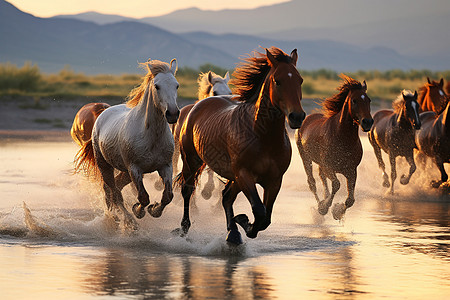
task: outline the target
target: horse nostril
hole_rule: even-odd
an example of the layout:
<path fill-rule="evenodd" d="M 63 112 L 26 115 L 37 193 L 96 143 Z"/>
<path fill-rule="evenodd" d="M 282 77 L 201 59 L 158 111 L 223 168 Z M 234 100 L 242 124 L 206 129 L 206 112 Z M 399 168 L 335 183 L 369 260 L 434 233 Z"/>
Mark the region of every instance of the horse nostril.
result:
<path fill-rule="evenodd" d="M 171 113 L 168 109 L 165 114 L 166 115 L 166 119 L 168 123 L 172 124 L 177 122 L 177 121 L 180 113 L 181 112 L 177 109 L 175 113 Z"/>
<path fill-rule="evenodd" d="M 295 128 L 299 128 L 305 118 L 306 114 L 305 112 L 298 113 L 294 112 L 293 112 L 288 115 L 288 119 L 290 127 Z"/>

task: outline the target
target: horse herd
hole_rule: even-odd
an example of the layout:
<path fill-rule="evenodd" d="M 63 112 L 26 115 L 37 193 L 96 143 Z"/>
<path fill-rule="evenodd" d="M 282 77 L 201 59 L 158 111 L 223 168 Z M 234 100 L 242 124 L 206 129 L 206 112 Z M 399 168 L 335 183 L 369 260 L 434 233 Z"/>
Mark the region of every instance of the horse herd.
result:
<path fill-rule="evenodd" d="M 347 180 L 348 197 L 344 203 L 333 205 L 332 214 L 338 221 L 355 201 L 354 194 L 358 166 L 361 162 L 363 151 L 358 131 L 360 126 L 368 135 L 383 173 L 383 185 L 392 192 L 396 176 L 395 157 L 404 156 L 410 165 L 409 175 L 402 175 L 400 182 L 406 185 L 415 170 L 414 150 L 433 159 L 441 172 L 441 180 L 432 182 L 435 187 L 445 184 L 448 178 L 442 163 L 450 161 L 450 141 L 447 127 L 448 99 L 443 90 L 443 82 L 429 81 L 418 93 L 404 90 L 393 104 L 393 110 L 379 110 L 372 119 L 366 81 L 360 82 L 342 74 L 343 83 L 338 88 L 337 94 L 323 101 L 322 112 L 306 116 L 301 104 L 303 79 L 296 66 L 298 56 L 295 48 L 289 55 L 274 46 L 263 53 L 255 52 L 240 63 L 232 75 L 233 92 L 228 85 L 230 78 L 228 72 L 224 78 L 211 72 L 199 75 L 199 101 L 179 110 L 176 104 L 178 83 L 175 77 L 177 63 L 174 58 L 169 64 L 153 59 L 141 64 L 147 71 L 142 83 L 130 92 L 126 103 L 114 106 L 103 103 L 90 103 L 81 108 L 75 118 L 71 132 L 72 137 L 81 147 L 76 156 L 75 169 L 99 180 L 103 185 L 108 210 L 122 212 L 124 226 L 137 229 L 137 223 L 125 207 L 121 190 L 132 181 L 138 192 L 138 202 L 133 205 L 132 212 L 137 219 L 145 216 L 145 207 L 151 216 L 159 217 L 173 198 L 173 176 L 180 154 L 183 165 L 175 180 L 180 186 L 184 204 L 181 227 L 174 231 L 185 236 L 190 228 L 189 205 L 199 177 L 205 167 L 209 170 L 208 188 L 201 193 L 210 198 L 214 172 L 227 181 L 222 192 L 222 204 L 225 211 L 228 233 L 226 239 L 230 244 L 242 244 L 242 239 L 237 225 L 241 226 L 250 239 L 270 225 L 273 206 L 282 184 L 282 178 L 290 164 L 292 151 L 285 123 L 295 130 L 295 140 L 306 171 L 308 184 L 318 203 L 318 211 L 323 215 L 327 213 L 340 186 L 336 173 L 343 174 Z M 143 181 L 143 175 L 157 171 L 162 180 L 163 189 L 161 201 L 151 205 Z M 252 223 L 246 214 L 234 215 L 233 204 L 240 191 L 244 193 L 250 204 L 255 219 Z M 319 176 L 324 186 L 324 200 L 318 196 L 312 166 L 313 161 L 318 165 Z M 380 149 L 388 153 L 391 166 L 391 183 L 386 173 Z M 256 183 L 263 188 L 263 198 L 258 194 Z M 331 194 L 326 182 L 331 179 Z"/>

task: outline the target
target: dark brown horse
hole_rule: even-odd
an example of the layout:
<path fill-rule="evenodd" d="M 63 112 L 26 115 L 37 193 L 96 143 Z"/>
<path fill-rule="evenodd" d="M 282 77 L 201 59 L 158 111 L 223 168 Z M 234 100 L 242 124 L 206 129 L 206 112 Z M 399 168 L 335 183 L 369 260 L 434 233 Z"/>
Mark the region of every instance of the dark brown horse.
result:
<path fill-rule="evenodd" d="M 81 108 L 77 113 L 74 119 L 72 127 L 70 132 L 73 140 L 81 147 L 87 142 L 91 139 L 92 131 L 95 122 L 98 116 L 106 109 L 111 106 L 106 103 L 88 103 Z"/>
<path fill-rule="evenodd" d="M 422 112 L 428 111 L 432 111 L 436 113 L 436 114 L 440 114 L 445 108 L 448 101 L 447 96 L 443 89 L 444 82 L 442 77 L 439 82 L 435 81 L 431 81 L 427 76 L 427 83 L 420 87 L 419 90 L 418 103 L 420 104 Z"/>
<path fill-rule="evenodd" d="M 339 93 L 325 100 L 322 104 L 323 113 L 318 113 L 307 116 L 300 129 L 296 131 L 296 140 L 299 152 L 307 175 L 309 187 L 318 202 L 319 213 L 325 215 L 332 203 L 334 197 L 341 185 L 335 173 L 343 174 L 347 179 L 348 196 L 344 204 L 335 205 L 332 212 L 335 219 L 341 219 L 346 209 L 352 206 L 354 202 L 354 192 L 357 175 L 357 168 L 362 158 L 363 151 L 358 132 L 358 126 L 361 126 L 362 130 L 366 132 L 370 130 L 373 122 L 370 112 L 370 98 L 366 95 L 367 87 L 365 81 L 361 83 L 347 76 L 342 74 L 344 82 L 338 89 Z M 325 200 L 320 201 L 317 193 L 315 180 L 313 174 L 312 161 L 319 165 L 319 174 L 324 186 Z M 332 191 L 330 195 L 327 183 L 327 178 L 332 181 Z"/>
<path fill-rule="evenodd" d="M 450 102 L 448 102 L 443 112 L 438 115 L 434 112 L 425 112 L 420 114 L 420 119 L 422 123 L 421 130 L 416 132 L 415 139 L 416 144 L 420 152 L 430 157 L 436 164 L 441 174 L 441 178 L 440 181 L 432 181 L 432 186 L 436 188 L 440 187 L 444 183 L 448 181 L 448 176 L 444 168 L 444 163 L 450 163 L 450 129 L 449 110 Z"/>
<path fill-rule="evenodd" d="M 191 110 L 182 128 L 180 142 L 183 165 L 178 181 L 181 185 L 184 202 L 184 212 L 181 224 L 181 234 L 186 234 L 190 227 L 189 204 L 197 179 L 206 164 L 215 172 L 228 180 L 222 193 L 223 197 L 222 202 L 226 215 L 228 234 L 226 241 L 235 244 L 241 244 L 242 240 L 236 222 L 243 227 L 248 237 L 255 238 L 258 232 L 267 228 L 271 222 L 273 205 L 280 189 L 283 176 L 289 166 L 292 152 L 288 135 L 285 126 L 286 118 L 291 128 L 299 128 L 306 115 L 300 103 L 302 96 L 301 85 L 303 80 L 296 68 L 297 51 L 293 50 L 290 56 L 279 49 L 274 47 L 264 53 L 257 53 L 252 57 L 248 57 L 234 72 L 235 99 L 231 101 L 230 97 L 211 97 L 198 102 Z M 233 204 L 237 196 L 242 191 L 251 204 L 255 223 L 251 223 L 245 214 L 234 216 Z M 258 194 L 256 184 L 262 185 L 264 191 L 263 202 Z"/>
<path fill-rule="evenodd" d="M 410 91 L 404 90 L 392 104 L 394 110 L 380 110 L 374 114 L 374 124 L 368 135 L 371 144 L 372 144 L 379 166 L 382 170 L 383 174 L 383 187 L 390 187 L 390 193 L 394 194 L 394 183 L 397 176 L 396 171 L 396 157 L 401 156 L 405 157 L 410 167 L 408 175 L 401 175 L 400 183 L 404 185 L 408 183 L 412 175 L 416 169 L 414 158 L 414 150 L 416 147 L 414 139 L 415 130 L 420 129 L 421 125 L 419 117 L 419 105 L 417 102 L 417 90 L 414 94 Z M 385 170 L 385 165 L 382 158 L 381 148 L 388 154 L 391 168 L 391 183 Z"/>

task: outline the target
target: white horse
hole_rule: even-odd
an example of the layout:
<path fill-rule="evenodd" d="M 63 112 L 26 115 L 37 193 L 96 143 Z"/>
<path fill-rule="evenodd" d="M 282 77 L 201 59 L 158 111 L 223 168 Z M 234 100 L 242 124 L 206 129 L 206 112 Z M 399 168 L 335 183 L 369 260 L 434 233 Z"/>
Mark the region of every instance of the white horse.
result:
<path fill-rule="evenodd" d="M 148 70 L 141 85 L 131 91 L 126 104 L 113 106 L 103 111 L 96 121 L 92 133 L 92 140 L 80 150 L 78 157 L 78 168 L 98 170 L 102 178 L 106 204 L 109 210 L 116 208 L 123 213 L 125 225 L 135 227 L 136 223 L 132 216 L 124 206 L 121 189 L 132 181 L 138 190 L 138 203 L 134 204 L 132 210 L 137 218 L 142 218 L 145 214 L 144 208 L 150 204 L 149 197 L 143 183 L 143 175 L 157 170 L 165 185 L 161 202 L 150 205 L 148 211 L 154 217 L 160 217 L 164 208 L 173 199 L 172 184 L 172 157 L 174 149 L 174 141 L 168 123 L 176 123 L 179 113 L 176 101 L 179 84 L 175 78 L 177 66 L 176 60 L 173 59 L 170 64 L 156 60 L 150 60 L 142 64 Z M 114 178 L 114 169 L 121 172 Z"/>
<path fill-rule="evenodd" d="M 228 71 L 223 78 L 211 71 L 208 72 L 200 74 L 197 81 L 199 86 L 198 91 L 198 99 L 196 103 L 206 98 L 214 96 L 225 95 L 231 95 L 232 92 L 228 85 L 230 78 Z M 180 112 L 180 116 L 177 123 L 174 125 L 173 132 L 175 143 L 175 151 L 173 157 L 173 167 L 176 173 L 178 173 L 178 162 L 180 154 L 179 141 L 180 131 L 185 119 L 194 105 L 194 103 L 183 107 Z M 214 181 L 214 172 L 208 168 L 207 170 L 208 180 L 201 193 L 204 198 L 208 199 L 212 196 L 212 192 L 215 188 Z"/>

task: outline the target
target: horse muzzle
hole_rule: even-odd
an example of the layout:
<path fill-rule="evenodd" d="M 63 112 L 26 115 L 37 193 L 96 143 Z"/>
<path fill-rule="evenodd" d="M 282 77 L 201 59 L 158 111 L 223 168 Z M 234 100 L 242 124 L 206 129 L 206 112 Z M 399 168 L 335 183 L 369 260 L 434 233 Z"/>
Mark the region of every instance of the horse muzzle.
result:
<path fill-rule="evenodd" d="M 180 112 L 178 109 L 174 112 L 170 112 L 168 109 L 165 114 L 167 122 L 170 124 L 173 124 L 177 122 L 180 114 Z"/>
<path fill-rule="evenodd" d="M 301 127 L 302 123 L 306 116 L 306 113 L 304 112 L 299 113 L 293 112 L 289 114 L 287 120 L 288 118 L 288 122 L 289 126 L 293 129 L 296 129 Z"/>
<path fill-rule="evenodd" d="M 366 132 L 370 131 L 370 129 L 371 129 L 374 122 L 375 121 L 371 118 L 369 119 L 365 118 L 361 120 L 360 125 L 363 131 Z"/>

